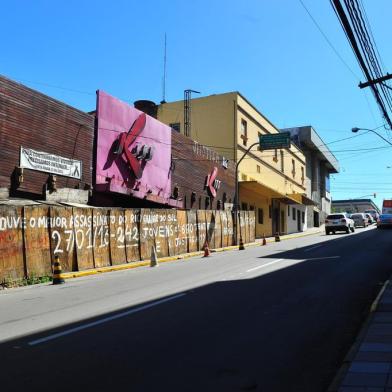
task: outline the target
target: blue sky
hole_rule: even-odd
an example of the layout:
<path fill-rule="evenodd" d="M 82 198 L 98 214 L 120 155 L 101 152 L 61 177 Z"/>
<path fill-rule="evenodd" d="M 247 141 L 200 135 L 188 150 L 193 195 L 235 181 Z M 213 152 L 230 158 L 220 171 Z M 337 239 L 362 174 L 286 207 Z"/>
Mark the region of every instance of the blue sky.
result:
<path fill-rule="evenodd" d="M 118 0 L 108 1 L 21 1 L 15 0 L 2 4 L 0 73 L 83 110 L 92 110 L 95 106 L 95 90 L 102 89 L 130 103 L 138 99 L 149 99 L 159 102 L 162 98 L 163 45 L 165 31 L 167 35 L 167 70 L 166 101 L 182 99 L 184 89 L 189 88 L 201 91 L 203 95 L 238 90 L 279 128 L 304 125 L 312 125 L 326 143 L 352 136 L 350 129 L 354 126 L 374 128 L 384 123 L 371 92 L 358 89 L 358 82 L 364 78 L 328 0 L 302 0 L 325 34 L 352 71 L 348 70 L 319 32 L 299 0 L 245 0 L 241 2 L 226 0 L 164 1 L 152 0 L 148 2 Z M 334 199 L 355 198 L 377 192 L 376 202 L 380 204 L 383 198 L 392 198 L 392 148 L 372 133 L 330 145 L 340 162 L 341 173 L 334 176 L 331 186 Z M 384 71 L 392 73 L 392 53 L 389 27 L 392 3 L 386 0 L 362 0 L 384 65 Z M 388 148 L 372 151 L 349 151 L 383 146 Z M 391 133 L 381 128 L 380 133 L 389 139 Z"/>

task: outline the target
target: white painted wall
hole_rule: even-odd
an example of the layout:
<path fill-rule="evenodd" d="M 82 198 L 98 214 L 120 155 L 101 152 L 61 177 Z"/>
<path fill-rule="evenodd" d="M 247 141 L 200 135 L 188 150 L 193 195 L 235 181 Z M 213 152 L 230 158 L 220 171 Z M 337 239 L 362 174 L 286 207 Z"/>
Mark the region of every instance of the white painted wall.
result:
<path fill-rule="evenodd" d="M 286 207 L 287 230 L 288 234 L 298 232 L 297 221 L 297 211 L 298 209 L 301 213 L 300 221 L 301 223 L 301 230 L 299 231 L 306 231 L 307 229 L 307 213 L 306 209 L 307 207 L 303 205 L 297 205 L 293 204 Z M 296 218 L 294 221 L 293 216 L 293 207 L 295 210 Z M 304 223 L 302 223 L 302 213 L 304 213 Z M 287 210 L 288 207 L 290 210 L 290 215 L 288 215 Z"/>

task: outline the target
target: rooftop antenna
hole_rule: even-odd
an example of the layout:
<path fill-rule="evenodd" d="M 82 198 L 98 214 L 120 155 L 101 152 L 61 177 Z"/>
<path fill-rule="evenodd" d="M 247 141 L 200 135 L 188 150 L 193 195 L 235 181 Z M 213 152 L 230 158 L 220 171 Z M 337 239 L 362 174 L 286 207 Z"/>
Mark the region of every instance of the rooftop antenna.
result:
<path fill-rule="evenodd" d="M 162 99 L 161 104 L 167 103 L 166 102 L 165 98 L 166 92 L 166 60 L 167 42 L 167 37 L 165 32 L 164 45 L 164 64 L 163 71 L 162 90 Z"/>

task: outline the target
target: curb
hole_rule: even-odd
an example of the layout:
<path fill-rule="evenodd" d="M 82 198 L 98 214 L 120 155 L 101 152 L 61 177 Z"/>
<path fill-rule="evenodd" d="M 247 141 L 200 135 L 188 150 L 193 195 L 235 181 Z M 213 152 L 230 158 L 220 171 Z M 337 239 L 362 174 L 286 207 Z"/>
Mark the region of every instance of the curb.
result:
<path fill-rule="evenodd" d="M 122 264 L 114 266 L 103 267 L 82 271 L 67 272 L 61 274 L 62 278 L 69 279 L 88 276 L 111 272 L 131 269 L 150 265 L 150 261 L 149 259 L 137 262 L 132 262 L 128 264 Z M 193 252 L 179 255 L 160 258 L 159 263 L 169 262 L 171 261 L 180 260 L 203 255 L 203 251 L 197 251 Z M 307 236 L 318 234 L 323 231 L 319 231 L 310 233 L 304 233 L 292 235 L 291 234 L 285 237 L 281 237 L 281 240 L 287 240 Z M 222 248 L 212 249 L 211 252 L 221 252 L 238 249 L 238 245 L 235 245 Z M 262 246 L 260 242 L 256 241 L 252 243 L 246 244 L 246 247 Z M 271 238 L 266 239 L 267 243 L 274 243 L 275 241 L 273 237 L 269 237 Z"/>
<path fill-rule="evenodd" d="M 380 300 L 386 288 L 389 284 L 391 280 L 387 280 L 383 285 L 378 294 L 376 298 L 371 305 L 367 316 L 359 330 L 358 334 L 356 335 L 355 340 L 348 351 L 343 360 L 342 364 L 336 373 L 330 385 L 327 390 L 327 392 L 338 392 L 342 382 L 349 368 L 351 363 L 354 359 L 356 355 L 370 325 L 373 320 L 373 314 L 377 309 Z"/>

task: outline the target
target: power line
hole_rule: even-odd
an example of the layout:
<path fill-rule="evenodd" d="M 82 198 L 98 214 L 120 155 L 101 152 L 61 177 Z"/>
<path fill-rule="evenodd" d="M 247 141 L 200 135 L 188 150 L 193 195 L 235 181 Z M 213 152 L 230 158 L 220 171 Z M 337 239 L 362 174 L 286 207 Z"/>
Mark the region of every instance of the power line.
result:
<path fill-rule="evenodd" d="M 344 65 L 358 81 L 360 79 L 346 62 L 339 53 L 328 38 L 321 28 L 308 9 L 305 5 L 302 0 L 298 0 L 307 13 L 310 18 L 324 38 L 330 47 Z"/>

